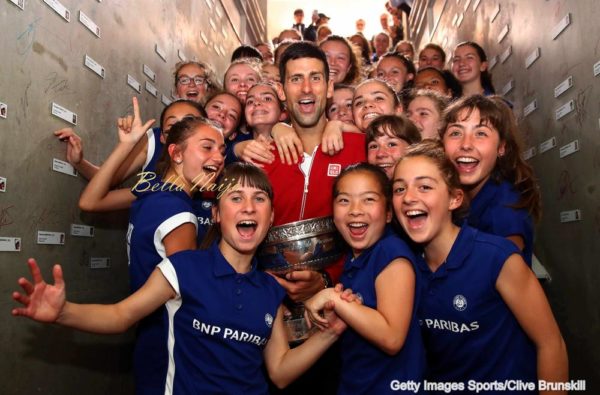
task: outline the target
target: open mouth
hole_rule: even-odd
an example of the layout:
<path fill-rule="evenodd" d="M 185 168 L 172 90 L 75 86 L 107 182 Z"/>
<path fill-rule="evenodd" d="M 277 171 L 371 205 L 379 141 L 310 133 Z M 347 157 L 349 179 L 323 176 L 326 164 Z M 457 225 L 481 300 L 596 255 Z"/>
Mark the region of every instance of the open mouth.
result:
<path fill-rule="evenodd" d="M 306 99 L 302 99 L 298 101 L 300 111 L 304 113 L 311 113 L 314 111 L 315 103 L 316 103 L 315 99 L 308 98 Z"/>
<path fill-rule="evenodd" d="M 410 229 L 417 229 L 422 227 L 428 215 L 426 211 L 413 209 L 414 210 L 409 210 L 404 213 L 408 221 L 408 225 Z"/>
<path fill-rule="evenodd" d="M 206 173 L 215 173 L 220 169 L 216 166 L 212 165 L 207 165 L 203 166 L 203 171 Z"/>
<path fill-rule="evenodd" d="M 243 238 L 249 238 L 253 236 L 256 231 L 257 227 L 257 222 L 252 220 L 245 220 L 238 222 L 236 225 L 238 232 Z"/>
<path fill-rule="evenodd" d="M 372 112 L 368 112 L 370 113 L 366 113 L 363 117 L 363 120 L 371 120 L 376 118 L 382 114 Z"/>
<path fill-rule="evenodd" d="M 349 231 L 351 236 L 354 238 L 358 238 L 363 236 L 366 232 L 368 228 L 368 224 L 361 222 L 353 222 L 348 224 Z"/>
<path fill-rule="evenodd" d="M 471 157 L 466 157 L 462 156 L 464 157 L 459 157 L 455 159 L 456 166 L 460 173 L 461 172 L 471 172 L 476 168 L 480 161 L 476 159 Z"/>
<path fill-rule="evenodd" d="M 194 100 L 198 98 L 199 96 L 199 92 L 194 90 L 189 90 L 191 91 L 187 91 L 185 95 L 190 100 Z"/>

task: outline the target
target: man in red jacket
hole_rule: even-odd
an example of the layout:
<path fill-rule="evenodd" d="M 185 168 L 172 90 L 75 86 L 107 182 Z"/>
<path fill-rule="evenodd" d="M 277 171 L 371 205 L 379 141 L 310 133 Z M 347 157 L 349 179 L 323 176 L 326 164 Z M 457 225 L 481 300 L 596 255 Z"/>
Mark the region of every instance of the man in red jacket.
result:
<path fill-rule="evenodd" d="M 275 226 L 312 218 L 332 215 L 332 183 L 343 168 L 351 164 L 366 161 L 365 138 L 363 134 L 355 133 L 343 133 L 344 148 L 336 154 L 329 155 L 322 152 L 320 145 L 327 120 L 325 116 L 327 98 L 333 95 L 333 81 L 329 79 L 329 68 L 325 54 L 314 44 L 307 42 L 298 42 L 290 45 L 283 53 L 279 66 L 287 107 L 291 117 L 292 124 L 302 143 L 304 153 L 298 164 L 289 165 L 281 162 L 278 156 L 271 164 L 267 164 L 264 168 L 273 186 L 274 200 Z M 279 282 L 287 291 L 293 301 L 303 301 L 338 279 L 342 269 L 342 261 L 327 268 L 327 274 L 306 270 L 289 273 L 285 279 L 279 278 Z"/>

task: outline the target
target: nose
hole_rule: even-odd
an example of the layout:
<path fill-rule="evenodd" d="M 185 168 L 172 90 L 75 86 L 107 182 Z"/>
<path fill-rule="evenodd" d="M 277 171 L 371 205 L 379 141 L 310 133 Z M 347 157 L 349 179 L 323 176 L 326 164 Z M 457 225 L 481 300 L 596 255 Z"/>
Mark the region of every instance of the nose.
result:
<path fill-rule="evenodd" d="M 359 216 L 361 213 L 362 215 L 362 207 L 360 201 L 354 199 L 350 201 L 349 210 L 349 214 L 352 216 Z"/>
<path fill-rule="evenodd" d="M 302 83 L 301 89 L 302 87 L 302 92 L 309 93 L 312 91 L 309 79 L 304 79 Z"/>
<path fill-rule="evenodd" d="M 470 135 L 468 134 L 463 134 L 461 138 L 460 145 L 461 149 L 465 150 L 469 150 L 472 149 L 472 139 Z"/>
<path fill-rule="evenodd" d="M 255 212 L 255 202 L 253 198 L 251 197 L 247 197 L 243 199 L 242 207 L 242 211 L 245 213 L 251 213 Z"/>
<path fill-rule="evenodd" d="M 404 204 L 410 204 L 415 201 L 415 197 L 412 188 L 408 186 L 407 185 L 403 196 L 403 200 L 402 200 Z"/>
<path fill-rule="evenodd" d="M 383 158 L 388 156 L 388 152 L 387 151 L 384 147 L 378 147 L 376 151 L 376 158 Z"/>

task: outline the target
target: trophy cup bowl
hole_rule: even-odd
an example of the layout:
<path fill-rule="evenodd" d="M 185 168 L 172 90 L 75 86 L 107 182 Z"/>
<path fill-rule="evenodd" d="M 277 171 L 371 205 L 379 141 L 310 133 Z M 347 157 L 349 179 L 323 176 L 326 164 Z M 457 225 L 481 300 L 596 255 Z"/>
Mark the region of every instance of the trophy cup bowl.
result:
<path fill-rule="evenodd" d="M 332 217 L 318 217 L 311 219 L 298 221 L 271 228 L 265 240 L 260 247 L 257 253 L 257 257 L 260 267 L 264 270 L 283 277 L 291 271 L 306 270 L 321 271 L 325 268 L 339 259 L 344 252 L 344 242 L 334 225 Z M 303 316 L 304 309 L 302 303 L 286 303 L 292 317 L 284 317 L 290 343 L 298 343 L 309 337 L 308 327 Z"/>

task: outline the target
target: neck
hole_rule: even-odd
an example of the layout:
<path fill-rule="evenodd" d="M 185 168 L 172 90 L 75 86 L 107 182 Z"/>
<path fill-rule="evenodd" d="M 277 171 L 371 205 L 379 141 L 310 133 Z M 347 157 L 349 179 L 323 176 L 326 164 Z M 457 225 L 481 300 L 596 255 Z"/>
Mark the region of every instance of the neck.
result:
<path fill-rule="evenodd" d="M 192 185 L 189 183 L 172 168 L 167 171 L 167 173 L 162 179 L 163 182 L 167 182 L 176 186 L 180 188 L 189 196 L 191 196 L 191 189 Z"/>
<path fill-rule="evenodd" d="M 273 126 L 274 125 L 257 125 L 252 128 L 253 134 L 253 139 L 257 140 L 260 135 L 268 140 L 271 140 L 271 133 Z"/>
<path fill-rule="evenodd" d="M 303 127 L 297 124 L 296 121 L 292 120 L 292 125 L 297 134 L 302 142 L 304 149 L 305 153 L 312 154 L 314 150 L 321 142 L 323 134 L 327 121 L 324 114 L 322 114 L 317 123 L 317 124 L 311 127 Z"/>
<path fill-rule="evenodd" d="M 427 244 L 424 249 L 425 259 L 432 272 L 435 272 L 445 262 L 456 239 L 461 228 L 453 224 L 450 219 L 444 228 L 440 230 L 438 235 Z"/>
<path fill-rule="evenodd" d="M 243 274 L 249 272 L 251 269 L 251 265 L 255 250 L 250 253 L 243 253 L 236 250 L 230 245 L 222 238 L 219 242 L 219 249 L 227 261 L 233 268 L 237 273 Z"/>
<path fill-rule="evenodd" d="M 469 82 L 466 83 L 462 85 L 462 87 L 463 93 L 462 91 L 463 96 L 468 96 L 476 94 L 482 94 L 484 93 L 484 89 L 479 79 L 477 79 L 477 80 Z"/>
<path fill-rule="evenodd" d="M 474 185 L 463 187 L 468 197 L 472 200 L 481 190 L 485 184 L 486 184 L 490 177 L 489 176 L 482 180 L 478 183 Z"/>

